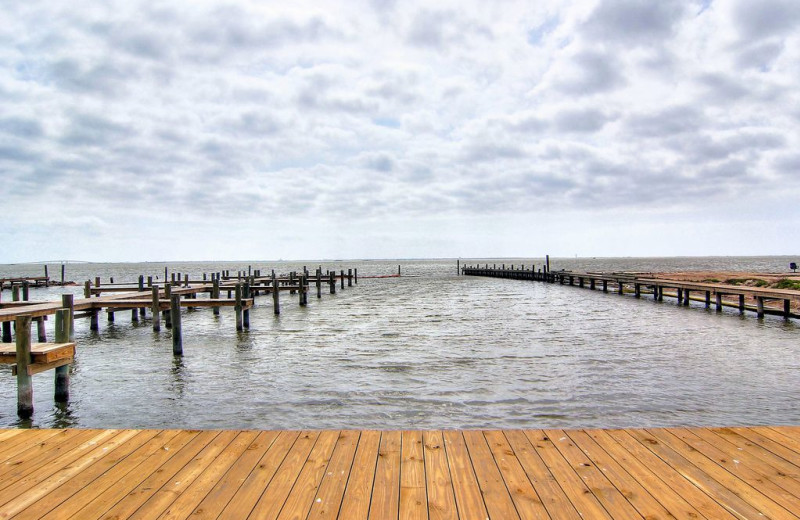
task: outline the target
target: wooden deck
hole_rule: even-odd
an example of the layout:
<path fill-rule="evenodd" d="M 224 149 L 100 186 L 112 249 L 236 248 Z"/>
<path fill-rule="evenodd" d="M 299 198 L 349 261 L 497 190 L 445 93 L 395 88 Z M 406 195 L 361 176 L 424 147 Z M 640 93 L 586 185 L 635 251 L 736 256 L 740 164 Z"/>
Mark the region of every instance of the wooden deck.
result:
<path fill-rule="evenodd" d="M 0 430 L 0 518 L 105 519 L 148 518 L 170 519 L 189 518 L 274 519 L 278 518 L 407 519 L 514 519 L 518 518 L 589 519 L 677 518 L 716 519 L 797 518 L 800 513 L 800 428 L 794 427 L 628 430 L 382 431 Z"/>

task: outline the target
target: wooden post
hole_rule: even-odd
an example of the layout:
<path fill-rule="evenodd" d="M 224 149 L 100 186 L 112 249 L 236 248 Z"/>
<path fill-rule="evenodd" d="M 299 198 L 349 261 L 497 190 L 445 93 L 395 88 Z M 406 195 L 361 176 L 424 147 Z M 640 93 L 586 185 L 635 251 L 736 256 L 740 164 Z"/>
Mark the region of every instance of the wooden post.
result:
<path fill-rule="evenodd" d="M 330 270 L 329 274 L 330 294 L 334 294 L 336 293 L 335 272 Z"/>
<path fill-rule="evenodd" d="M 242 299 L 242 286 L 240 282 L 235 285 L 235 303 L 236 329 L 238 331 L 242 331 L 243 329 Z"/>
<path fill-rule="evenodd" d="M 716 311 L 721 311 L 722 309 L 722 294 L 716 291 L 715 296 L 715 305 Z"/>
<path fill-rule="evenodd" d="M 172 286 L 169 282 L 166 282 L 164 287 L 165 297 L 166 301 L 170 302 L 170 305 L 172 300 L 172 296 L 171 292 Z M 172 328 L 171 312 L 171 310 L 164 311 L 163 318 L 164 316 L 165 327 L 169 329 Z"/>
<path fill-rule="evenodd" d="M 357 284 L 358 282 L 358 277 L 357 268 L 354 268 L 354 283 Z"/>
<path fill-rule="evenodd" d="M 164 280 L 165 284 L 167 284 L 169 279 L 168 278 L 168 269 L 166 265 L 164 268 Z"/>
<path fill-rule="evenodd" d="M 401 267 L 402 266 L 398 265 L 398 276 L 401 276 Z"/>
<path fill-rule="evenodd" d="M 26 281 L 23 281 L 22 288 L 22 301 L 29 301 L 29 283 L 26 279 Z"/>
<path fill-rule="evenodd" d="M 182 331 L 180 307 L 180 295 L 172 295 L 170 299 L 170 310 L 172 326 L 172 333 L 173 355 L 183 355 L 182 340 Z"/>
<path fill-rule="evenodd" d="M 306 303 L 305 296 L 305 290 L 304 286 L 305 282 L 305 276 L 301 275 L 298 280 L 299 288 L 299 306 L 305 306 L 307 302 Z"/>
<path fill-rule="evenodd" d="M 342 290 L 345 288 L 345 275 L 344 270 L 341 270 L 340 273 L 340 286 Z"/>
<path fill-rule="evenodd" d="M 683 297 L 683 290 L 680 288 L 676 288 L 676 293 L 677 301 L 679 305 L 682 303 Z"/>
<path fill-rule="evenodd" d="M 321 280 L 322 276 L 321 267 L 319 267 L 316 272 L 316 280 L 317 298 L 321 298 Z"/>
<path fill-rule="evenodd" d="M 152 293 L 152 314 L 153 318 L 152 321 L 152 325 L 153 331 L 157 332 L 161 329 L 160 322 L 161 313 L 160 310 L 160 292 L 158 284 L 151 287 Z"/>
<path fill-rule="evenodd" d="M 293 288 L 295 281 L 295 273 L 296 272 L 292 271 L 289 273 L 289 277 L 290 295 L 295 293 L 295 289 Z"/>
<path fill-rule="evenodd" d="M 783 302 L 784 312 L 784 316 L 787 320 L 791 316 L 790 309 L 790 299 L 784 299 Z"/>
<path fill-rule="evenodd" d="M 658 301 L 659 287 L 658 285 L 654 285 L 653 288 L 653 297 L 654 301 Z"/>
<path fill-rule="evenodd" d="M 764 298 L 758 295 L 757 300 L 757 316 L 759 319 L 763 319 L 765 314 L 764 311 Z"/>
<path fill-rule="evenodd" d="M 86 298 L 90 298 L 91 296 L 91 282 L 87 280 L 84 285 L 84 297 Z"/>
<path fill-rule="evenodd" d="M 12 336 L 11 327 L 12 323 L 10 321 L 6 321 L 2 323 L 2 343 L 12 343 Z"/>
<path fill-rule="evenodd" d="M 348 287 L 352 287 L 353 278 L 352 269 L 353 268 L 349 268 L 348 271 Z"/>
<path fill-rule="evenodd" d="M 217 277 L 213 277 L 212 294 L 212 299 L 219 299 L 220 297 L 219 275 L 215 276 Z M 214 316 L 219 316 L 220 312 L 219 306 L 215 306 L 212 308 Z"/>
<path fill-rule="evenodd" d="M 618 293 L 619 295 L 623 295 L 624 291 L 624 283 L 620 280 L 618 280 Z"/>
<path fill-rule="evenodd" d="M 63 262 L 61 265 L 61 285 L 63 286 L 65 283 L 65 265 Z"/>
<path fill-rule="evenodd" d="M 742 293 L 738 298 L 739 302 L 739 309 L 740 313 L 744 313 L 745 309 L 745 297 Z"/>
<path fill-rule="evenodd" d="M 49 284 L 49 279 L 48 268 L 47 264 L 44 264 L 44 268 L 45 284 L 46 288 Z"/>
<path fill-rule="evenodd" d="M 705 293 L 705 306 L 706 308 L 710 308 L 711 302 L 711 292 L 710 290 L 706 290 Z"/>
<path fill-rule="evenodd" d="M 139 292 L 143 292 L 144 290 L 144 275 L 139 275 L 138 280 L 138 288 Z"/>
<path fill-rule="evenodd" d="M 596 282 L 594 278 L 591 278 L 590 281 L 590 288 L 591 290 L 595 290 L 596 284 Z"/>
<path fill-rule="evenodd" d="M 115 321 L 115 315 L 114 311 L 108 310 L 107 311 L 107 319 L 110 323 Z"/>
<path fill-rule="evenodd" d="M 641 286 L 639 283 L 635 283 L 634 286 L 634 294 L 636 298 L 640 298 L 641 294 Z"/>
<path fill-rule="evenodd" d="M 272 274 L 272 292 L 274 312 L 275 316 L 280 314 L 280 293 L 278 280 L 273 269 Z"/>
<path fill-rule="evenodd" d="M 18 393 L 18 417 L 25 419 L 30 418 L 33 414 L 33 393 L 32 376 L 29 371 L 29 366 L 31 362 L 31 337 L 30 333 L 31 325 L 31 316 L 17 316 L 15 321 L 16 335 L 16 365 Z"/>
<path fill-rule="evenodd" d="M 689 306 L 690 304 L 690 290 L 688 289 L 684 289 L 684 296 L 683 305 L 685 306 Z"/>
<path fill-rule="evenodd" d="M 243 309 L 243 324 L 244 328 L 249 329 L 250 327 L 250 313 L 249 309 Z M 243 298 L 251 298 L 251 286 L 249 281 L 245 281 L 243 289 Z"/>
<path fill-rule="evenodd" d="M 550 260 L 549 255 L 546 255 L 545 263 L 546 265 L 545 271 L 546 273 L 550 273 L 551 269 L 550 268 Z"/>
<path fill-rule="evenodd" d="M 21 300 L 20 299 L 20 289 L 18 285 L 13 285 L 12 288 L 12 301 L 16 302 Z"/>
<path fill-rule="evenodd" d="M 461 274 L 460 263 L 460 259 L 457 259 L 457 275 L 459 275 Z"/>
<path fill-rule="evenodd" d="M 70 294 L 62 294 L 62 307 L 69 311 L 69 333 L 68 342 L 75 342 L 74 321 L 74 295 Z"/>
<path fill-rule="evenodd" d="M 66 343 L 70 342 L 71 330 L 70 332 L 71 317 L 71 313 L 69 309 L 58 309 L 55 315 L 55 339 L 56 343 Z M 67 402 L 69 398 L 69 365 L 64 365 L 55 368 L 55 381 L 54 400 L 57 402 Z"/>
<path fill-rule="evenodd" d="M 150 288 L 153 286 L 153 278 L 152 276 L 148 276 L 147 279 L 147 287 Z"/>
<path fill-rule="evenodd" d="M 39 317 L 35 319 L 37 326 L 37 338 L 38 342 L 42 343 L 47 342 L 46 332 L 45 328 L 44 317 Z"/>
<path fill-rule="evenodd" d="M 607 280 L 603 280 L 602 283 L 602 289 L 604 293 L 607 293 L 608 291 L 608 282 Z"/>

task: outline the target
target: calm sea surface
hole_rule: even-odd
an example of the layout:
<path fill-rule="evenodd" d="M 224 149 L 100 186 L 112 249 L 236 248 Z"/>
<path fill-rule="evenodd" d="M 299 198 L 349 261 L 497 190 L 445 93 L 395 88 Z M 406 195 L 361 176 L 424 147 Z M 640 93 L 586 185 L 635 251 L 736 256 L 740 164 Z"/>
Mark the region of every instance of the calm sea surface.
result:
<path fill-rule="evenodd" d="M 139 274 L 163 277 L 164 268 L 194 276 L 223 269 L 300 270 L 304 264 L 325 269 L 357 267 L 360 276 L 394 274 L 402 264 L 403 278 L 360 279 L 358 285 L 318 299 L 312 291 L 307 308 L 300 308 L 294 298 L 282 292 L 282 315 L 274 317 L 270 296 L 259 297 L 251 314 L 251 331 L 237 334 L 232 308 L 223 308 L 218 318 L 208 308 L 183 312 L 184 357 L 173 358 L 170 332 L 153 333 L 150 319 L 132 324 L 129 312 L 117 312 L 114 324 L 101 315 L 99 332 L 90 332 L 88 320 L 76 321 L 77 358 L 72 370 L 70 403 L 64 407 L 53 404 L 53 372 L 34 376 L 35 413 L 32 421 L 21 423 L 16 416 L 16 384 L 8 369 L 0 371 L 0 427 L 205 428 L 439 428 L 630 427 L 692 425 L 800 424 L 800 322 L 769 316 L 762 321 L 730 309 L 718 314 L 694 303 L 687 310 L 670 299 L 660 302 L 543 283 L 456 276 L 455 260 L 399 261 L 67 264 L 67 279 L 79 282 L 98 276 L 118 282 L 136 280 Z M 552 268 L 641 271 L 705 269 L 786 271 L 789 257 L 552 259 Z M 31 289 L 31 300 L 57 299 L 63 291 L 82 295 L 82 287 Z M 42 265 L 0 265 L 0 276 L 42 274 Z M 481 260 L 485 263 L 542 264 L 542 259 Z M 60 266 L 51 264 L 50 277 L 60 277 Z M 52 338 L 53 319 L 47 322 L 48 337 Z M 11 300 L 10 291 L 2 291 L 2 301 Z"/>

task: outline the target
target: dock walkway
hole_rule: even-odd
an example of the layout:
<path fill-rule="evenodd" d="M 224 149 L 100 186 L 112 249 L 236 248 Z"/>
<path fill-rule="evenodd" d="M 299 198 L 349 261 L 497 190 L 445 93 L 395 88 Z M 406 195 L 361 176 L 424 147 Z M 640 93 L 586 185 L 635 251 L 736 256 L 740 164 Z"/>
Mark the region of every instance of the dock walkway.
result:
<path fill-rule="evenodd" d="M 676 518 L 715 519 L 798 518 L 800 514 L 800 427 L 753 427 L 598 430 L 394 431 L 314 431 L 64 430 L 0 430 L 0 518 L 31 519 L 224 518 L 461 519 L 641 519 Z"/>

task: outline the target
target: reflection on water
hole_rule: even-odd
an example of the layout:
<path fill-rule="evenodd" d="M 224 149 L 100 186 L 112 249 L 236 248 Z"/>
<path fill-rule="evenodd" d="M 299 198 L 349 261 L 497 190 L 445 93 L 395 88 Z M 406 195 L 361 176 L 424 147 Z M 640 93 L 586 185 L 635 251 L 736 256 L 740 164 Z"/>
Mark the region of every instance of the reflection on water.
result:
<path fill-rule="evenodd" d="M 367 262 L 323 265 L 323 269 L 357 267 L 362 278 L 357 286 L 317 299 L 313 292 L 305 309 L 287 294 L 282 300 L 282 315 L 274 317 L 270 296 L 260 296 L 251 312 L 251 331 L 236 333 L 233 310 L 225 307 L 216 318 L 209 308 L 184 312 L 184 357 L 173 357 L 170 331 L 152 332 L 150 314 L 133 323 L 129 312 L 117 312 L 114 324 L 101 319 L 99 333 L 88 330 L 88 319 L 77 322 L 78 357 L 72 369 L 70 404 L 53 404 L 53 372 L 34 376 L 34 420 L 22 423 L 16 416 L 16 385 L 7 373 L 0 377 L 0 427 L 206 428 L 427 428 L 608 427 L 689 425 L 787 424 L 800 422 L 800 408 L 796 394 L 800 379 L 798 323 L 771 316 L 760 322 L 751 313 L 741 316 L 733 309 L 718 313 L 694 302 L 688 310 L 669 299 L 661 302 L 542 283 L 455 276 L 454 262 L 403 261 L 404 278 L 367 279 L 362 276 L 395 273 L 397 262 Z M 785 258 L 737 259 L 635 259 L 561 260 L 553 267 L 650 271 L 677 269 L 782 269 Z M 97 275 L 122 281 L 164 270 L 159 264 L 97 264 L 69 267 L 77 281 Z M 172 270 L 197 274 L 216 269 L 246 270 L 247 265 L 171 265 Z M 252 263 L 254 268 L 284 272 L 303 265 Z M 30 290 L 37 299 L 56 299 L 64 288 Z M 17 266 L 0 266 L 0 274 L 23 274 Z M 540 259 L 498 262 L 540 264 Z"/>

